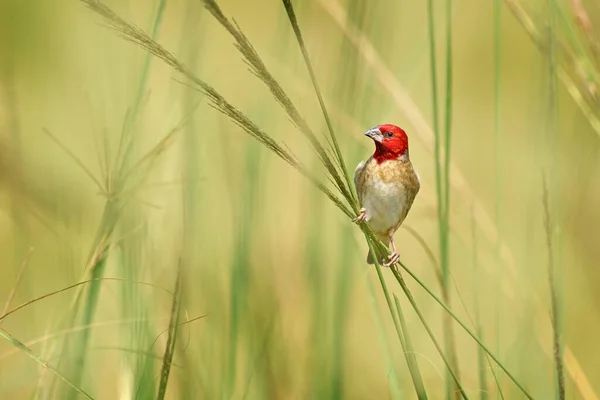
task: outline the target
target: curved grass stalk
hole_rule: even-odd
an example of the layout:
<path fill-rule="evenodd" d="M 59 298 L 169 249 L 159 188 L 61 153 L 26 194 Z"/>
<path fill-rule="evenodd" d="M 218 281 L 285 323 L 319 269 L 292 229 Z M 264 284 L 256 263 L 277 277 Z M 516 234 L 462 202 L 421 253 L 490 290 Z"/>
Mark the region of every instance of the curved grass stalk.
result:
<path fill-rule="evenodd" d="M 458 394 L 464 399 L 469 400 L 467 395 L 453 366 L 446 356 L 445 352 L 437 340 L 434 334 L 420 310 L 410 291 L 402 278 L 398 274 L 400 285 L 411 305 L 417 314 L 419 319 L 426 330 L 431 340 L 447 368 L 447 370 L 458 390 Z M 393 271 L 396 267 L 392 267 Z"/>
<path fill-rule="evenodd" d="M 514 376 L 500 361 L 478 337 L 475 333 L 470 330 L 446 304 L 423 283 L 416 275 L 401 262 L 400 263 L 401 267 L 443 308 L 463 329 L 470 336 L 475 340 L 478 344 L 507 375 L 510 379 L 521 391 L 528 399 L 534 399 L 532 397 L 522 384 L 520 384 Z M 391 270 L 399 283 L 403 280 L 396 268 Z"/>
<path fill-rule="evenodd" d="M 283 108 L 290 117 L 292 121 L 300 131 L 308 140 L 312 147 L 327 170 L 335 186 L 345 199 L 352 199 L 352 188 L 345 182 L 349 182 L 346 173 L 342 174 L 346 176 L 343 180 L 339 171 L 339 163 L 335 163 L 306 122 L 302 117 L 293 103 L 276 79 L 272 75 L 254 48 L 239 27 L 230 22 L 222 12 L 215 0 L 203 0 L 205 7 L 213 16 L 233 37 L 236 41 L 236 46 L 248 64 L 251 68 L 251 72 L 265 84 L 277 101 Z M 350 204 L 356 214 L 358 210 L 356 205 L 350 202 Z"/>
<path fill-rule="evenodd" d="M 282 0 L 300 48 L 307 68 L 325 120 L 330 134 L 331 141 L 333 145 L 337 159 L 345 179 L 350 192 L 352 201 L 351 204 L 355 212 L 358 212 L 358 203 L 356 191 L 353 184 L 351 183 L 347 168 L 343 157 L 326 107 L 311 63 L 302 36 L 300 28 L 297 21 L 291 0 Z"/>
<path fill-rule="evenodd" d="M 412 344 L 412 342 L 408 333 L 408 328 L 400 302 L 397 296 L 394 293 L 394 299 L 402 331 L 404 335 L 404 346 L 403 346 L 405 355 L 413 381 L 414 386 L 420 399 L 427 399 L 426 392 L 415 355 L 416 353 Z M 411 374 L 414 370 L 415 374 Z M 422 395 L 418 394 L 422 393 Z"/>
<path fill-rule="evenodd" d="M 22 351 L 39 364 L 44 368 L 49 371 L 66 384 L 75 392 L 89 399 L 93 399 L 93 397 L 86 392 L 77 385 L 72 381 L 67 378 L 62 374 L 54 367 L 42 359 L 34 353 L 30 348 L 10 334 L 3 329 L 0 328 L 0 336 L 4 338 L 16 348 Z"/>

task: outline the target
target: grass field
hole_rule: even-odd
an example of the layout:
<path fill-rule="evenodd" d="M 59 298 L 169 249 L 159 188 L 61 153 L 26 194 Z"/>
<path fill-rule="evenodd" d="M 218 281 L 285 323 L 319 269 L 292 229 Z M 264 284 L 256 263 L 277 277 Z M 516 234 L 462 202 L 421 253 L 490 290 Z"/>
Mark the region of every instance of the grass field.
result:
<path fill-rule="evenodd" d="M 600 293 L 594 285 L 600 281 L 600 4 L 581 0 L 396 1 L 388 0 L 233 1 L 1 0 L 0 17 L 0 399 L 389 399 L 598 399 L 600 395 Z M 403 126 L 409 135 L 411 160 L 420 174 L 421 189 L 407 220 L 395 235 L 402 263 L 394 270 L 365 264 L 371 232 L 350 222 L 359 208 L 351 182 L 355 166 L 373 152 L 373 144 L 362 133 L 381 122 Z"/>

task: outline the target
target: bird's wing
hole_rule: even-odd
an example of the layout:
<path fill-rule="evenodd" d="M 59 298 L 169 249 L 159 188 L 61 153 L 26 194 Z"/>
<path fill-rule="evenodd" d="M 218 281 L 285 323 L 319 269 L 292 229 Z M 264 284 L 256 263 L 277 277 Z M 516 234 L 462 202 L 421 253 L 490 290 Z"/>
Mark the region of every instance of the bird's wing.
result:
<path fill-rule="evenodd" d="M 356 184 L 357 174 L 358 176 L 360 169 L 361 171 L 365 164 L 365 161 L 361 161 L 357 166 L 354 173 L 355 184 Z"/>
<path fill-rule="evenodd" d="M 361 161 L 358 165 L 355 170 L 354 177 L 354 182 L 356 189 L 359 201 L 362 206 L 363 189 L 365 178 L 365 172 L 369 163 L 372 159 L 372 157 L 365 161 Z"/>
<path fill-rule="evenodd" d="M 417 173 L 410 163 L 406 168 L 405 175 L 405 182 L 404 184 L 405 188 L 404 195 L 405 196 L 403 212 L 397 225 L 396 230 L 400 226 L 406 217 L 414 201 L 416 196 L 420 189 L 420 180 Z"/>

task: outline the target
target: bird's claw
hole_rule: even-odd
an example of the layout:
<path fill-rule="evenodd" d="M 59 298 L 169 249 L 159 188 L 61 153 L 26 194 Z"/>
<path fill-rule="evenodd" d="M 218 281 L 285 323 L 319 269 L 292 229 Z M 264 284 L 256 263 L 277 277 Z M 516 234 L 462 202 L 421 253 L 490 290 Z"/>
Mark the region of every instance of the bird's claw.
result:
<path fill-rule="evenodd" d="M 395 264 L 399 261 L 400 255 L 396 252 L 395 252 L 388 257 L 389 261 L 383 264 L 385 267 L 389 267 Z"/>
<path fill-rule="evenodd" d="M 361 207 L 359 215 L 354 219 L 351 221 L 358 224 L 359 223 L 360 223 L 366 219 L 366 209 Z"/>

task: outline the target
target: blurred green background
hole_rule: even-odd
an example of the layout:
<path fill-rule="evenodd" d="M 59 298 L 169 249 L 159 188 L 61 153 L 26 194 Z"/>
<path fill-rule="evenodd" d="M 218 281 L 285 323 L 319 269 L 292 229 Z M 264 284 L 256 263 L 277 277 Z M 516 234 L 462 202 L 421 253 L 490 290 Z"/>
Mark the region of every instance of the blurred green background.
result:
<path fill-rule="evenodd" d="M 168 66 L 106 28 L 104 20 L 78 1 L 0 0 L 0 305 L 5 311 L 43 295 L 94 277 L 99 268 L 108 280 L 85 285 L 37 301 L 0 320 L 1 327 L 97 399 L 155 398 L 174 296 L 178 264 L 182 270 L 181 322 L 204 315 L 179 327 L 166 398 L 230 399 L 417 398 L 375 272 L 364 261 L 368 249 L 360 230 L 304 178 L 213 109 L 202 94 L 179 82 L 183 79 Z M 508 5 L 518 4 L 541 33 L 548 26 L 545 2 L 499 2 L 500 30 L 494 35 L 494 1 L 465 0 L 453 2 L 453 113 L 450 236 L 453 309 L 470 326 L 479 312 L 483 339 L 538 400 L 554 397 L 554 371 L 542 185 L 544 173 L 550 189 L 565 360 L 568 398 L 597 399 L 600 391 L 600 295 L 595 284 L 600 281 L 600 135 L 590 123 L 597 107 L 586 113 L 574 100 L 572 86 L 559 81 L 556 108 L 551 104 L 553 71 L 563 78 L 576 68 L 559 69 L 565 57 L 552 64 Z M 395 235 L 404 262 L 436 293 L 440 293 L 434 266 L 426 250 L 405 226 L 417 232 L 437 256 L 438 246 L 426 2 L 313 0 L 293 2 L 309 53 L 349 169 L 372 154 L 373 145 L 362 133 L 380 122 L 404 126 L 409 136 L 411 157 L 423 185 L 404 226 Z M 324 178 L 324 167 L 263 84 L 248 71 L 229 35 L 197 1 L 110 1 L 106 3 L 120 16 L 144 29 L 274 138 L 285 143 L 308 168 Z M 235 20 L 316 133 L 326 133 L 326 125 L 282 3 L 273 0 L 247 1 L 219 1 L 225 15 Z M 77 393 L 7 340 L 0 341 L 0 399 L 67 398 Z M 383 271 L 390 289 L 400 297 L 429 398 L 445 398 L 445 366 L 389 271 Z M 456 343 L 462 383 L 471 398 L 483 398 L 483 388 L 497 399 L 496 383 L 486 364 L 486 386 L 479 381 L 478 345 L 457 326 Z M 571 1 L 563 1 L 552 36 L 570 51 L 589 42 L 577 29 Z M 442 309 L 408 277 L 407 283 L 439 340 L 443 338 Z M 75 298 L 99 288 L 96 313 L 75 312 Z M 438 60 L 444 61 L 444 4 L 436 2 Z M 108 197 L 105 188 L 122 166 L 129 183 Z M 505 399 L 524 398 L 503 373 L 498 379 Z M 593 27 L 600 23 L 600 5 L 584 1 Z M 594 65 L 592 53 L 584 49 L 574 57 Z M 494 57 L 494 38 L 499 44 L 499 59 Z M 587 76 L 594 83 L 597 67 Z"/>

